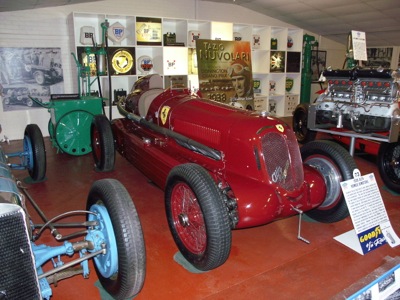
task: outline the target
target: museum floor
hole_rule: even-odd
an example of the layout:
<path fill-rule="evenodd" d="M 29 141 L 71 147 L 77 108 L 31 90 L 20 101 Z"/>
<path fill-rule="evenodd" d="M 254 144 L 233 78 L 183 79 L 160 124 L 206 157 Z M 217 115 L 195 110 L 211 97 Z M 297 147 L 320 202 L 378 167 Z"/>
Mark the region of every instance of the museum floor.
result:
<path fill-rule="evenodd" d="M 115 171 L 108 173 L 95 173 L 91 155 L 76 157 L 57 153 L 46 137 L 47 163 L 47 181 L 35 184 L 28 184 L 29 192 L 49 218 L 66 211 L 85 208 L 87 195 L 92 182 L 101 178 L 115 178 L 122 182 L 130 193 L 139 215 L 143 229 L 145 239 L 147 259 L 146 279 L 142 291 L 135 299 L 267 299 L 331 299 L 384 264 L 387 258 L 400 256 L 400 247 L 395 248 L 385 245 L 364 256 L 357 253 L 336 241 L 333 237 L 353 229 L 350 217 L 340 222 L 332 224 L 324 224 L 306 221 L 302 223 L 302 235 L 312 242 L 308 244 L 297 240 L 298 217 L 293 217 L 255 228 L 234 231 L 230 257 L 224 265 L 212 271 L 201 273 L 190 273 L 174 260 L 177 250 L 168 228 L 164 211 L 163 192 L 152 184 L 133 166 L 117 155 Z M 97 278 L 93 268 L 88 280 L 79 276 L 58 282 L 57 287 L 53 287 L 53 299 L 100 299 L 100 292 L 96 284 Z M 362 155 L 356 155 L 355 159 L 362 174 L 375 173 L 388 214 L 395 230 L 400 234 L 400 198 L 385 189 L 380 178 L 373 158 Z M 21 141 L 12 141 L 10 145 L 2 144 L 5 153 L 21 149 Z M 50 236 L 44 235 L 42 242 L 53 244 Z M 28 174 L 19 170 L 16 175 L 22 177 Z M 32 218 L 38 222 L 38 216 L 32 212 Z"/>

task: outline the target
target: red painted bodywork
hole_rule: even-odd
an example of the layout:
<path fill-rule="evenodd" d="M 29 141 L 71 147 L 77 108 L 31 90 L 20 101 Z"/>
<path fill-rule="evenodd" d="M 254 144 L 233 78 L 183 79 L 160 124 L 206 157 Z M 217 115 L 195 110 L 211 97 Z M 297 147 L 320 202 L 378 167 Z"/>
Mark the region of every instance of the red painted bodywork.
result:
<path fill-rule="evenodd" d="M 324 179 L 316 170 L 306 165 L 302 165 L 299 149 L 293 133 L 289 126 L 280 120 L 254 112 L 240 110 L 192 95 L 186 90 L 166 90 L 156 97 L 151 103 L 145 119 L 221 152 L 222 160 L 216 160 L 181 146 L 172 138 L 156 132 L 127 118 L 113 120 L 112 124 L 118 151 L 129 161 L 157 185 L 164 190 L 167 176 L 173 167 L 188 162 L 196 163 L 206 168 L 221 188 L 230 187 L 232 196 L 237 200 L 239 221 L 236 228 L 242 228 L 262 225 L 277 219 L 297 214 L 292 207 L 307 211 L 320 205 L 325 200 L 326 190 Z M 288 152 L 292 154 L 286 159 L 285 170 L 278 167 L 268 171 L 266 160 L 271 164 L 280 164 L 280 157 L 285 157 Z M 131 97 L 132 112 L 138 114 L 137 107 L 141 92 Z M 275 138 L 273 142 L 263 137 L 268 134 Z"/>

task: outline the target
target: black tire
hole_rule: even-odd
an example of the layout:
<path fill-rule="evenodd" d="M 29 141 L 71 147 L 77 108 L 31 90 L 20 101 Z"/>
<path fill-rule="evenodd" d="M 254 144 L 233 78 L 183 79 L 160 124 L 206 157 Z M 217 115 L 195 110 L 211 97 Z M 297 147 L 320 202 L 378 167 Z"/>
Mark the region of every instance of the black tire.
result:
<path fill-rule="evenodd" d="M 91 128 L 91 142 L 92 152 L 94 160 L 96 171 L 103 172 L 108 172 L 113 170 L 115 165 L 115 148 L 113 134 L 111 125 L 109 121 L 106 116 L 102 115 L 95 115 L 92 121 Z"/>
<path fill-rule="evenodd" d="M 310 130 L 308 128 L 308 116 L 309 104 L 298 104 L 293 114 L 292 123 L 293 130 L 295 133 L 297 141 L 302 144 L 315 140 L 317 133 L 316 131 Z"/>
<path fill-rule="evenodd" d="M 357 167 L 355 161 L 347 151 L 341 146 L 331 141 L 324 141 L 314 141 L 306 144 L 300 148 L 302 157 L 304 163 L 313 167 L 321 173 L 325 180 L 327 189 L 327 195 L 323 203 L 318 207 L 306 213 L 311 218 L 317 221 L 325 223 L 330 223 L 339 221 L 347 217 L 349 213 L 345 199 L 341 189 L 340 182 L 348 180 L 353 178 L 353 172 Z"/>
<path fill-rule="evenodd" d="M 380 175 L 385 185 L 391 190 L 397 193 L 400 193 L 400 142 L 393 143 L 381 143 L 378 154 L 378 167 Z"/>
<path fill-rule="evenodd" d="M 172 169 L 168 177 L 165 192 L 165 201 L 167 218 L 169 226 L 175 242 L 179 250 L 186 260 L 199 270 L 206 271 L 219 267 L 228 259 L 231 248 L 231 231 L 228 214 L 223 200 L 222 195 L 215 182 L 207 171 L 202 167 L 196 164 L 189 164 L 178 165 Z M 183 198 L 180 192 L 184 191 L 188 198 Z M 183 210 L 181 204 L 185 204 L 186 210 Z"/>
<path fill-rule="evenodd" d="M 39 127 L 35 124 L 28 124 L 25 129 L 23 142 L 24 151 L 28 155 L 24 156 L 24 160 L 23 164 L 27 169 L 31 178 L 35 181 L 41 181 L 45 179 L 46 171 L 46 154 L 43 136 L 41 131 Z"/>
<path fill-rule="evenodd" d="M 117 272 L 107 277 L 103 276 L 102 254 L 94 258 L 94 264 L 96 272 L 100 282 L 106 291 L 116 299 L 130 299 L 139 293 L 143 286 L 146 272 L 146 257 L 144 239 L 141 224 L 135 207 L 132 200 L 124 186 L 118 181 L 114 179 L 102 179 L 95 182 L 92 186 L 87 199 L 87 210 L 96 211 L 96 206 L 105 207 L 108 216 L 102 215 L 102 219 L 109 217 L 112 227 L 107 229 L 113 231 L 115 237 L 115 241 L 106 240 L 106 244 L 107 253 L 113 258 L 117 257 Z M 109 248 L 112 243 L 116 244 L 117 253 L 113 253 Z"/>

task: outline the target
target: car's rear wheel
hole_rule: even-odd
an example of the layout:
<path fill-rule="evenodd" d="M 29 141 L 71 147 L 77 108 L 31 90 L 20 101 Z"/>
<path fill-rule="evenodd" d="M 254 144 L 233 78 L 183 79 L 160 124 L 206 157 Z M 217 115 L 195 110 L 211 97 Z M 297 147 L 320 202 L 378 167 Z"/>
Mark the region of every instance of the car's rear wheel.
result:
<path fill-rule="evenodd" d="M 42 133 L 38 125 L 34 124 L 30 124 L 26 126 L 24 135 L 23 144 L 24 153 L 23 162 L 24 167 L 27 169 L 30 176 L 34 181 L 40 181 L 45 178 L 46 168 L 46 154 L 44 142 Z"/>
<path fill-rule="evenodd" d="M 231 230 L 227 210 L 224 205 L 222 194 L 216 185 L 209 173 L 201 166 L 194 164 L 184 164 L 174 167 L 168 176 L 165 195 L 166 212 L 169 226 L 177 247 L 187 261 L 199 270 L 206 271 L 219 267 L 226 261 L 229 256 L 231 245 Z"/>
<path fill-rule="evenodd" d="M 139 293 L 143 286 L 145 275 L 146 262 L 145 245 L 140 221 L 135 207 L 129 194 L 123 185 L 118 181 L 114 179 L 104 179 L 94 182 L 89 193 L 87 203 L 87 210 L 95 213 L 88 216 L 89 221 L 97 220 L 98 224 L 88 235 L 86 239 L 92 241 L 95 247 L 94 251 L 99 250 L 105 246 L 106 250 L 105 254 L 101 254 L 94 257 L 94 264 L 96 272 L 100 282 L 106 291 L 116 299 L 130 299 L 134 296 Z"/>
<path fill-rule="evenodd" d="M 310 130 L 309 130 L 307 126 L 308 118 L 308 113 L 309 105 L 307 104 L 299 104 L 296 108 L 293 114 L 292 122 L 293 122 L 292 126 L 296 136 L 297 141 L 300 143 L 304 144 L 311 141 L 315 140 L 317 133 L 316 131 Z"/>
<path fill-rule="evenodd" d="M 397 193 L 400 193 L 400 142 L 393 143 L 381 143 L 378 154 L 378 167 L 380 175 L 385 185 L 391 190 Z"/>
<path fill-rule="evenodd" d="M 306 144 L 300 148 L 302 157 L 304 163 L 313 167 L 322 175 L 325 181 L 327 192 L 324 202 L 317 208 L 306 213 L 309 217 L 319 222 L 330 223 L 340 221 L 349 215 L 349 213 L 344 196 L 341 190 L 340 182 L 348 180 L 353 178 L 353 172 L 357 167 L 351 155 L 341 146 L 331 141 L 324 141 L 314 141 Z"/>
<path fill-rule="evenodd" d="M 109 121 L 106 116 L 102 115 L 95 115 L 92 121 L 91 128 L 91 142 L 92 152 L 95 164 L 96 169 L 97 171 L 106 172 L 114 170 L 115 160 L 115 148 L 112 129 Z"/>

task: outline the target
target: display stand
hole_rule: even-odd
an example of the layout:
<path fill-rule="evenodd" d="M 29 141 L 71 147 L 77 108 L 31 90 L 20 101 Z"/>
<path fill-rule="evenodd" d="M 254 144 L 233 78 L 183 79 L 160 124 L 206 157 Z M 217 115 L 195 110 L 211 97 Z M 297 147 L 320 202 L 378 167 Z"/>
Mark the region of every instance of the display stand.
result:
<path fill-rule="evenodd" d="M 361 176 L 358 170 L 357 170 L 353 179 L 341 182 L 341 186 L 350 214 L 355 229 L 335 237 L 336 240 L 362 255 L 370 252 L 385 244 L 389 244 L 392 248 L 400 244 L 400 240 L 394 231 L 389 220 L 375 177 L 373 173 Z"/>

